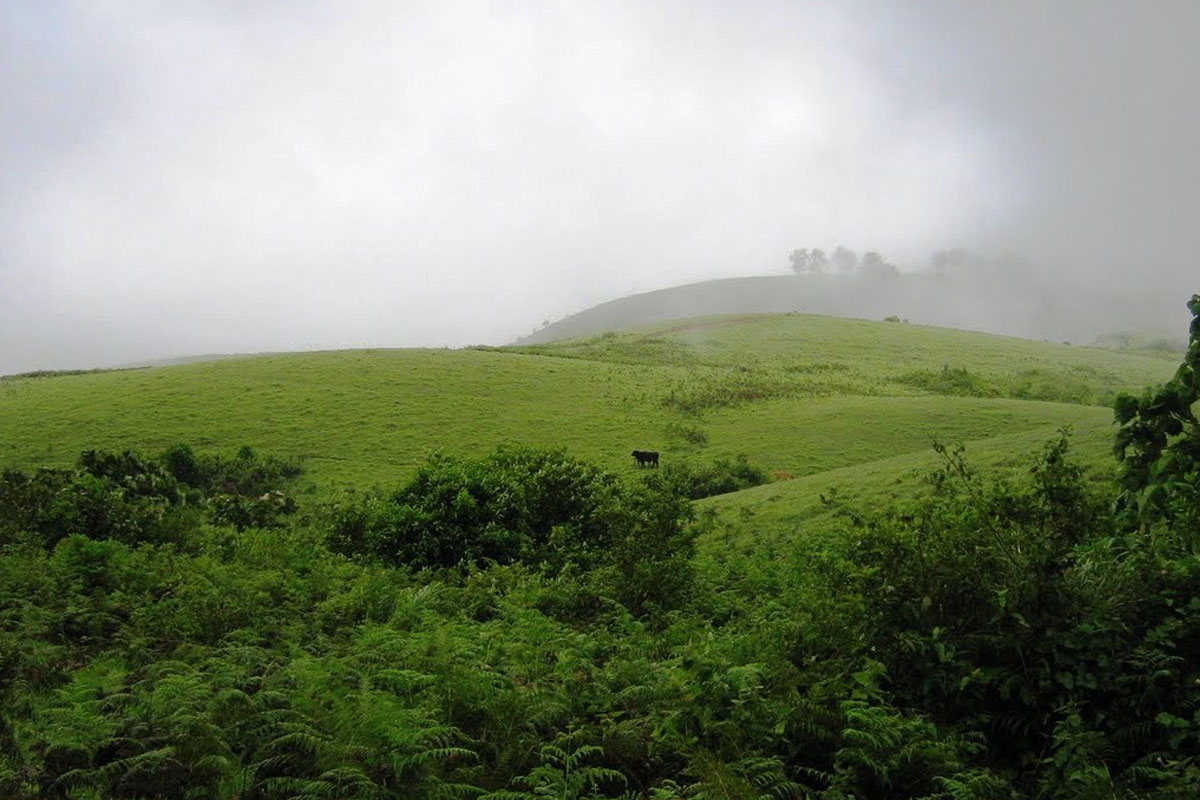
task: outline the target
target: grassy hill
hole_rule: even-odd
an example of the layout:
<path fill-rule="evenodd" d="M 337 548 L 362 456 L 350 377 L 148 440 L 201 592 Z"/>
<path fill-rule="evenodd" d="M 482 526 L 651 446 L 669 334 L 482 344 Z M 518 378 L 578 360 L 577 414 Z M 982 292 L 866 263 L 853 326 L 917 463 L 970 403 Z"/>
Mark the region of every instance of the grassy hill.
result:
<path fill-rule="evenodd" d="M 1006 272 L 983 276 L 904 273 L 891 278 L 873 279 L 860 274 L 770 275 L 710 280 L 631 295 L 596 305 L 552 323 L 519 340 L 516 344 L 537 344 L 591 336 L 640 325 L 658 325 L 671 320 L 710 315 L 796 312 L 878 320 L 894 315 L 918 323 L 1056 341 L 1091 342 L 1120 333 L 1125 341 L 1135 332 L 1175 342 L 1188 317 L 1180 304 L 1160 292 L 1155 296 L 1106 293 L 1089 286 L 1056 284 L 1053 271 L 1036 272 Z"/>
<path fill-rule="evenodd" d="M 1166 379 L 1173 366 L 1167 361 L 1091 349 L 914 325 L 782 313 L 693 319 L 553 344 L 474 350 L 378 350 L 272 355 L 143 369 L 0 381 L 0 465 L 19 467 L 70 464 L 84 448 L 134 448 L 154 453 L 181 441 L 200 449 L 232 450 L 243 444 L 303 461 L 313 488 L 323 496 L 344 488 L 394 485 L 434 451 L 477 456 L 506 441 L 565 447 L 570 454 L 616 469 L 632 470 L 631 449 L 661 449 L 665 459 L 707 459 L 744 453 L 766 470 L 801 477 L 926 451 L 931 437 L 949 441 L 984 441 L 996 436 L 1029 433 L 1034 440 L 1067 423 L 1088 434 L 1085 446 L 1100 454 L 1111 415 L 1106 406 L 1114 392 Z"/>

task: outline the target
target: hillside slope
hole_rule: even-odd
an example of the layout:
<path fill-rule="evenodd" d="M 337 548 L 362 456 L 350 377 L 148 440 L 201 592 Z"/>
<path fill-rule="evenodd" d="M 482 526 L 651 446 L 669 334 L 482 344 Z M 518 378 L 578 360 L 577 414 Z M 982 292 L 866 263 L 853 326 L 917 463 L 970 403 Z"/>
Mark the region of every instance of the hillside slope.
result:
<path fill-rule="evenodd" d="M 1114 392 L 1165 379 L 1172 371 L 1169 362 L 1102 351 L 920 326 L 788 314 L 712 318 L 544 346 L 466 350 L 374 350 L 266 356 L 117 372 L 0 381 L 0 466 L 68 465 L 86 448 L 161 450 L 177 442 L 229 452 L 243 444 L 303 461 L 314 490 L 323 495 L 345 488 L 395 485 L 434 451 L 477 456 L 506 441 L 556 447 L 616 470 L 634 470 L 629 453 L 632 448 L 659 449 L 667 461 L 746 454 L 765 470 L 805 476 L 927 449 L 931 437 L 960 442 L 1022 432 L 1046 436 L 1063 424 L 1102 429 L 1111 418 L 1105 404 Z"/>
<path fill-rule="evenodd" d="M 609 331 L 699 316 L 750 313 L 798 312 L 877 320 L 893 315 L 923 324 L 1056 341 L 1091 342 L 1104 335 L 1122 331 L 1139 331 L 1175 337 L 1188 318 L 1175 298 L 1104 295 L 1085 286 L 1068 290 L 1048 284 L 1040 285 L 1036 277 L 1007 275 L 985 281 L 906 273 L 890 279 L 869 279 L 856 274 L 807 276 L 775 275 L 710 280 L 628 296 L 603 303 L 555 322 L 519 340 L 516 344 L 535 344 L 596 335 Z"/>

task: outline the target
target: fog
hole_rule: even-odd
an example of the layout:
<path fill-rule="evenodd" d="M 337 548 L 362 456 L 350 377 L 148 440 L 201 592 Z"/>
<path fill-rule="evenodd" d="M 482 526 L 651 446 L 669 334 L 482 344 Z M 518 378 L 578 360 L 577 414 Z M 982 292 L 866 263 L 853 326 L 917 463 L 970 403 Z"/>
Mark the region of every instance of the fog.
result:
<path fill-rule="evenodd" d="M 1138 296 L 1129 308 L 1177 308 L 1200 284 L 1200 134 L 1194 83 L 1200 74 L 1200 2 L 1036 2 L 765 2 L 283 2 L 72 2 L 0 0 L 0 374 L 33 369 L 102 366 L 189 354 L 352 347 L 506 343 L 550 319 L 623 295 L 699 280 L 786 272 L 792 248 L 836 245 L 881 251 L 904 270 L 924 269 L 933 250 L 952 247 L 1019 254 L 1044 282 Z M 1114 329 L 1152 321 L 1132 317 L 1111 320 Z"/>

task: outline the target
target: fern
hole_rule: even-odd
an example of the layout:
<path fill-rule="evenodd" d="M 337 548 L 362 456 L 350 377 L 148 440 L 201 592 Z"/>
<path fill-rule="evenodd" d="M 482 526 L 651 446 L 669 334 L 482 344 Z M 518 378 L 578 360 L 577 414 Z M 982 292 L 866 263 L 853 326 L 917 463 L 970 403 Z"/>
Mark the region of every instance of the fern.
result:
<path fill-rule="evenodd" d="M 526 787 L 529 791 L 503 790 L 484 794 L 479 800 L 601 800 L 604 796 L 597 793 L 599 785 L 626 782 L 625 776 L 615 770 L 585 763 L 590 759 L 603 753 L 601 747 L 580 743 L 584 732 L 577 729 L 571 729 L 557 735 L 551 743 L 543 745 L 539 750 L 540 765 L 525 775 L 513 779 L 514 784 Z"/>

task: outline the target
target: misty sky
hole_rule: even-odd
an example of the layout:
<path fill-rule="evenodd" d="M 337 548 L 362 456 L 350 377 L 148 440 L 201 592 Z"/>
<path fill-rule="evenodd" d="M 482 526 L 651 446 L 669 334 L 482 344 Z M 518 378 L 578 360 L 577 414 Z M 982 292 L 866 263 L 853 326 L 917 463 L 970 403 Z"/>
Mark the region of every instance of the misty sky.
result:
<path fill-rule="evenodd" d="M 930 2 L 632 1 L 383 2 L 264 0 L 195 2 L 0 0 L 0 374 L 28 369 L 97 366 L 194 353 L 508 342 L 549 319 L 622 295 L 707 278 L 784 272 L 793 247 L 876 249 L 908 269 L 922 268 L 932 250 L 950 245 L 1019 253 L 1062 281 L 1183 295 L 1200 289 L 1200 3 L 1194 0 Z"/>

